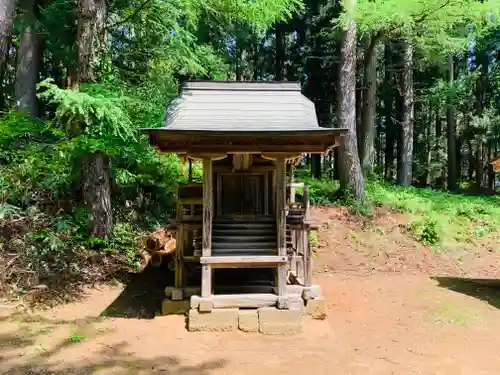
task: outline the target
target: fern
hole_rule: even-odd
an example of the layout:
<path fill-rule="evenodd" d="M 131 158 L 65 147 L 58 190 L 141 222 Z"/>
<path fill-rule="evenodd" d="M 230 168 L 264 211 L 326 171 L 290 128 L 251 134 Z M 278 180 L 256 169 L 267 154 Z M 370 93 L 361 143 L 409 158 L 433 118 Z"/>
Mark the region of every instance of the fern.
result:
<path fill-rule="evenodd" d="M 38 98 L 47 100 L 51 104 L 55 104 L 57 108 L 55 112 L 55 122 L 62 127 L 72 136 L 87 135 L 101 137 L 111 134 L 124 140 L 130 139 L 134 139 L 134 129 L 131 121 L 124 107 L 125 97 L 107 97 L 103 94 L 95 93 L 94 95 L 84 92 L 79 92 L 61 89 L 53 83 L 53 78 L 48 78 L 38 84 L 38 89 L 44 89 L 38 93 Z"/>

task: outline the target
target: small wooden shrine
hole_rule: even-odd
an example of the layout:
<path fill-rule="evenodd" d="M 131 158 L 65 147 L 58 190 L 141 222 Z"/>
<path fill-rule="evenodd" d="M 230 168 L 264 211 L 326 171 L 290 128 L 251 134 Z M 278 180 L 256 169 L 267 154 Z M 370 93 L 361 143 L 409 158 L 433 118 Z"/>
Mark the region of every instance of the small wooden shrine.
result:
<path fill-rule="evenodd" d="M 299 83 L 190 81 L 184 84 L 180 96 L 167 109 L 164 128 L 145 129 L 151 142 L 161 152 L 178 154 L 183 158 L 203 162 L 203 184 L 190 183 L 179 187 L 176 224 L 175 286 L 167 289 L 164 311 L 176 311 L 181 308 L 189 308 L 188 329 L 230 329 L 242 319 L 238 312 L 251 315 L 254 308 L 260 331 L 266 331 L 265 311 L 257 312 L 261 308 L 283 310 L 303 309 L 305 301 L 321 298 L 319 287 L 312 285 L 312 262 L 309 241 L 310 230 L 308 188 L 293 181 L 293 169 L 304 153 L 326 154 L 338 144 L 345 129 L 319 128 L 313 103 L 301 94 Z M 270 330 L 278 324 L 271 319 Z"/>

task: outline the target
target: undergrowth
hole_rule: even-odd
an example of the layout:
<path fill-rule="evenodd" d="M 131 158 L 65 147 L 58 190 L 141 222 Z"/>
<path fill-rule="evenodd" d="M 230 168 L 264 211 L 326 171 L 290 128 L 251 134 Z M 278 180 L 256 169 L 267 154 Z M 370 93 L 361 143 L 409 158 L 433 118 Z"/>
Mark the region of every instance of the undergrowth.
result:
<path fill-rule="evenodd" d="M 76 284 L 96 282 L 139 267 L 145 233 L 168 221 L 173 212 L 176 187 L 179 180 L 179 162 L 176 157 L 159 155 L 139 136 L 125 143 L 118 137 L 109 142 L 111 188 L 114 225 L 111 239 L 105 240 L 89 236 L 87 205 L 83 201 L 81 191 L 81 175 L 78 162 L 81 139 L 71 137 L 50 123 L 38 120 L 32 120 L 16 113 L 9 113 L 0 118 L 0 295 L 23 296 L 30 294 L 56 293 L 60 290 L 64 294 Z"/>
<path fill-rule="evenodd" d="M 336 194 L 339 186 L 337 181 L 323 180 L 313 180 L 306 177 L 299 178 L 309 185 L 309 193 L 312 204 L 321 205 L 337 205 L 348 206 L 353 212 L 367 216 L 372 213 L 374 208 L 383 206 L 400 213 L 408 214 L 409 218 L 407 229 L 412 236 L 423 244 L 439 249 L 468 246 L 470 244 L 477 244 L 480 240 L 490 238 L 494 241 L 494 236 L 500 229 L 500 196 L 475 196 L 411 187 L 405 188 L 378 181 L 370 180 L 366 181 L 367 206 L 354 205 L 348 200 L 338 200 Z"/>

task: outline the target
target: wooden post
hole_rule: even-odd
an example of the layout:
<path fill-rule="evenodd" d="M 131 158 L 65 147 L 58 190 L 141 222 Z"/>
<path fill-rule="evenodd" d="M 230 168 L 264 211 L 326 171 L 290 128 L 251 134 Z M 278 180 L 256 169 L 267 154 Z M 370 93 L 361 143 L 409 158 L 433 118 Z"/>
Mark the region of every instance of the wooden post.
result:
<path fill-rule="evenodd" d="M 304 184 L 303 192 L 304 206 L 305 211 L 304 216 L 304 221 L 307 221 L 309 218 L 310 201 L 309 200 L 309 186 Z"/>
<path fill-rule="evenodd" d="M 286 166 L 284 157 L 278 157 L 276 160 L 276 214 L 277 236 L 278 255 L 283 256 L 287 256 L 286 241 L 286 218 L 285 214 L 286 190 Z M 287 264 L 278 266 L 278 295 L 283 297 L 286 293 Z"/>
<path fill-rule="evenodd" d="M 304 244 L 303 242 L 304 264 L 304 286 L 308 287 L 312 286 L 312 255 L 310 250 L 309 231 L 308 229 L 305 229 L 303 234 L 303 238 Z"/>
<path fill-rule="evenodd" d="M 294 166 L 292 162 L 290 165 L 289 173 L 290 177 L 289 179 L 290 187 L 290 203 L 295 203 L 295 196 L 296 192 L 294 184 Z"/>
<path fill-rule="evenodd" d="M 203 220 L 202 243 L 202 256 L 207 257 L 211 256 L 212 225 L 213 207 L 212 161 L 211 158 L 205 157 L 203 159 L 203 171 L 204 175 L 203 186 Z M 210 264 L 204 264 L 202 267 L 201 291 L 202 297 L 209 297 L 212 293 L 212 272 Z"/>

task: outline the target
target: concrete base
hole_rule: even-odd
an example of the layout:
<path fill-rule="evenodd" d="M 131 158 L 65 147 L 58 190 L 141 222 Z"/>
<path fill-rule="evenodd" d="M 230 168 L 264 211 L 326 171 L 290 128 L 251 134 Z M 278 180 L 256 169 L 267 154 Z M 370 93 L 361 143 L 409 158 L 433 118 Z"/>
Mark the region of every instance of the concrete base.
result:
<path fill-rule="evenodd" d="M 326 319 L 327 315 L 327 307 L 326 302 L 323 297 L 319 297 L 317 298 L 308 300 L 305 308 L 306 314 L 312 316 L 313 319 L 322 320 Z"/>
<path fill-rule="evenodd" d="M 238 329 L 239 311 L 236 307 L 230 309 L 215 309 L 208 313 L 202 313 L 194 309 L 189 309 L 188 326 L 188 331 L 230 331 Z"/>
<path fill-rule="evenodd" d="M 175 301 L 168 299 L 164 299 L 162 302 L 162 307 L 161 309 L 162 315 L 179 315 L 187 313 L 189 310 L 189 301 Z"/>
<path fill-rule="evenodd" d="M 239 318 L 238 327 L 241 331 L 248 332 L 259 332 L 259 318 L 257 309 L 239 309 Z"/>
<path fill-rule="evenodd" d="M 259 332 L 269 335 L 292 335 L 302 332 L 302 327 L 301 322 L 302 316 L 302 312 L 300 309 L 284 310 L 280 310 L 273 307 L 264 307 L 258 309 L 259 325 Z"/>

